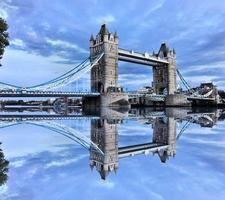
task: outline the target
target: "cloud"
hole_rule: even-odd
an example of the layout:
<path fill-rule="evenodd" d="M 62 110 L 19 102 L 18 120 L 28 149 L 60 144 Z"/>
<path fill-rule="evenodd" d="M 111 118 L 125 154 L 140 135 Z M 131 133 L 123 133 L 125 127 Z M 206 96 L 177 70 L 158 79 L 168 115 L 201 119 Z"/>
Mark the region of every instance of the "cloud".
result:
<path fill-rule="evenodd" d="M 77 162 L 86 157 L 88 156 L 86 155 L 82 155 L 78 156 L 76 158 L 70 159 L 65 159 L 56 161 L 52 161 L 52 162 L 46 164 L 45 168 L 48 169 L 46 168 L 58 167 L 67 166 L 65 165 L 73 164 Z"/>
<path fill-rule="evenodd" d="M 10 162 L 10 166 L 17 168 L 17 167 L 21 167 L 25 164 L 26 160 L 24 159 L 22 160 L 17 160 L 13 162 Z"/>
<path fill-rule="evenodd" d="M 157 0 L 157 3 L 154 5 L 150 6 L 149 10 L 147 10 L 146 14 L 145 12 L 145 17 L 146 17 L 153 13 L 157 11 L 161 8 L 162 8 L 165 2 L 165 0 L 162 0 L 158 2 Z"/>
<path fill-rule="evenodd" d="M 24 44 L 23 40 L 19 39 L 15 39 L 11 41 L 10 40 L 10 44 L 23 49 L 26 47 L 25 42 Z"/>
<path fill-rule="evenodd" d="M 6 12 L 7 11 L 0 8 L 0 17 L 6 19 L 8 18 L 8 13 Z"/>
<path fill-rule="evenodd" d="M 69 49 L 69 48 L 74 49 L 78 52 L 81 53 L 88 53 L 90 52 L 82 48 L 75 44 L 72 44 L 68 42 L 60 40 L 54 40 L 47 38 L 46 37 L 46 42 L 53 46 L 64 48 Z"/>
<path fill-rule="evenodd" d="M 162 0 L 145 1 L 143 4 L 136 0 L 126 1 L 122 2 L 117 0 L 113 3 L 105 1 L 96 1 L 88 0 L 86 5 L 81 1 L 69 1 L 65 4 L 58 0 L 54 1 L 54 5 L 50 2 L 44 2 L 46 8 L 43 8 L 43 0 L 33 1 L 4 0 L 0 7 L 0 13 L 7 14 L 7 20 L 9 24 L 9 32 L 12 43 L 11 48 L 15 50 L 23 50 L 26 57 L 27 53 L 45 57 L 51 62 L 44 67 L 52 69 L 52 65 L 56 64 L 62 67 L 55 67 L 55 71 L 60 70 L 66 65 L 72 65 L 84 59 L 88 56 L 89 42 L 90 34 L 99 32 L 99 25 L 105 21 L 108 25 L 110 31 L 117 30 L 119 37 L 119 46 L 128 49 L 136 50 L 142 52 L 146 52 L 158 51 L 161 42 L 167 42 L 171 48 L 175 48 L 177 55 L 177 66 L 183 71 L 185 71 L 185 76 L 191 76 L 191 69 L 197 73 L 201 73 L 201 71 L 196 69 L 200 66 L 204 66 L 203 70 L 204 76 L 213 75 L 215 79 L 222 78 L 225 73 L 217 74 L 217 68 L 222 70 L 225 56 L 225 41 L 224 37 L 225 31 L 224 27 L 225 13 L 224 14 L 225 5 L 218 0 L 214 2 L 207 0 L 204 5 L 199 2 L 186 1 L 182 3 L 178 0 L 170 2 Z M 151 68 L 148 69 L 140 66 L 134 67 L 119 67 L 119 74 L 129 74 L 135 76 L 151 74 Z M 137 88 L 135 82 L 129 81 L 128 85 L 130 89 Z M 0 73 L 0 76 L 4 78 L 5 74 Z M 51 59 L 57 55 L 57 60 Z M 139 80 L 138 86 L 143 86 Z M 11 59 L 5 55 L 6 60 Z M 144 79 L 142 83 L 145 84 Z"/>
<path fill-rule="evenodd" d="M 132 91 L 136 90 L 145 86 L 151 86 L 152 78 L 153 77 L 149 74 L 150 75 L 140 74 L 132 74 L 126 73 L 128 74 L 123 74 L 119 75 L 119 81 L 120 85 L 124 87 L 126 89 L 130 91 Z"/>
<path fill-rule="evenodd" d="M 0 187 L 0 196 L 1 196 L 7 193 L 8 189 L 8 186 L 6 185 L 4 185 Z"/>
<path fill-rule="evenodd" d="M 98 17 L 96 20 L 97 24 L 103 24 L 104 23 L 109 24 L 113 22 L 115 22 L 116 19 L 115 19 L 113 15 L 109 14 L 109 15 Z"/>

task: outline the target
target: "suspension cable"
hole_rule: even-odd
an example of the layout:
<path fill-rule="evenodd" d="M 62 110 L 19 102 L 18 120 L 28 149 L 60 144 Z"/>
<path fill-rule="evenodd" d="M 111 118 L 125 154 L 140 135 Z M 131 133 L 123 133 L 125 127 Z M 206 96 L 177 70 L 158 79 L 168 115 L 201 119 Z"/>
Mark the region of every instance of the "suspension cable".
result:
<path fill-rule="evenodd" d="M 196 93 L 195 92 L 187 82 L 182 75 L 178 69 L 176 69 L 178 75 L 181 81 L 186 88 L 186 89 L 192 93 Z"/>
<path fill-rule="evenodd" d="M 79 76 L 75 77 L 78 78 L 84 74 L 89 70 L 101 59 L 104 54 L 104 52 L 93 57 L 92 56 L 92 60 L 90 62 L 90 57 L 87 58 L 75 67 L 74 68 L 59 76 L 49 81 L 36 85 L 28 87 L 24 87 L 18 86 L 11 84 L 0 82 L 0 88 L 1 90 L 1 85 L 3 85 L 2 87 L 4 88 L 20 90 L 24 89 L 25 90 L 29 90 L 33 89 L 37 90 L 43 87 L 44 87 L 45 90 L 50 88 L 54 88 L 58 86 L 62 85 L 66 83 L 70 83 L 71 81 L 70 79 L 77 74 Z M 83 73 L 79 75 L 80 71 L 81 72 L 84 71 Z M 85 70 L 86 69 L 88 70 Z"/>

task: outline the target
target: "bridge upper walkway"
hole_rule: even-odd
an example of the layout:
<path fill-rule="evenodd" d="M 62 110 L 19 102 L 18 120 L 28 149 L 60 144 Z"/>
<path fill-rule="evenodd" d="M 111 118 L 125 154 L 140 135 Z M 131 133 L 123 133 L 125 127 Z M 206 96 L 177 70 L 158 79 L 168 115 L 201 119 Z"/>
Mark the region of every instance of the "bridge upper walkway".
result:
<path fill-rule="evenodd" d="M 154 66 L 165 64 L 169 64 L 169 62 L 165 59 L 163 59 L 159 57 L 151 55 L 148 53 L 140 53 L 123 49 L 119 48 L 118 53 L 118 58 L 120 61 L 124 61 L 129 62 L 140 64 Z"/>

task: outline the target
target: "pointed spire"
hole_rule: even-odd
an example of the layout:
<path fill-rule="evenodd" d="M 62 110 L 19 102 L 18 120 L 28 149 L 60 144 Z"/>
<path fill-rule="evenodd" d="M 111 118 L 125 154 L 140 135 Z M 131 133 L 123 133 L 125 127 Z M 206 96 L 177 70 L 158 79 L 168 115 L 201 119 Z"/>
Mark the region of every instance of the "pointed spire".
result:
<path fill-rule="evenodd" d="M 163 57 L 167 57 L 168 51 L 169 53 L 169 48 L 167 46 L 165 42 L 163 42 L 160 47 L 158 54 L 159 56 L 161 52 L 163 55 Z"/>
<path fill-rule="evenodd" d="M 176 52 L 174 48 L 173 49 L 173 53 L 176 54 Z"/>
<path fill-rule="evenodd" d="M 118 38 L 117 30 L 116 32 L 115 30 L 114 37 L 117 38 Z"/>
<path fill-rule="evenodd" d="M 90 41 L 94 41 L 94 38 L 93 34 L 91 34 Z"/>
<path fill-rule="evenodd" d="M 102 180 L 106 180 L 107 174 L 108 176 L 109 172 L 104 170 L 103 170 L 99 171 L 99 172 Z"/>
<path fill-rule="evenodd" d="M 107 30 L 106 24 L 102 24 L 101 28 L 99 32 L 100 35 L 108 35 L 109 33 L 108 28 Z"/>

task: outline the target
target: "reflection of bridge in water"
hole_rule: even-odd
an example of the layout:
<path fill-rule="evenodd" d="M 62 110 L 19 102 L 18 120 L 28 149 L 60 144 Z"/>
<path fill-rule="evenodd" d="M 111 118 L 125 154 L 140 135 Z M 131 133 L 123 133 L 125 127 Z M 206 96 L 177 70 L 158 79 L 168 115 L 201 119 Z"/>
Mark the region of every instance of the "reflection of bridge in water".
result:
<path fill-rule="evenodd" d="M 100 118 L 100 119 L 91 120 L 91 140 L 101 149 L 104 154 L 100 155 L 97 151 L 92 151 L 92 147 L 90 154 L 90 166 L 93 170 L 94 166 L 99 173 L 102 179 L 106 179 L 106 177 L 110 172 L 114 171 L 116 172 L 119 166 L 119 159 L 142 154 L 150 154 L 155 155 L 156 153 L 164 164 L 170 157 L 174 157 L 176 154 L 176 142 L 181 136 L 187 128 L 190 123 L 195 123 L 199 124 L 204 127 L 211 127 L 215 125 L 219 117 L 221 117 L 220 120 L 224 119 L 224 115 L 222 111 L 200 112 L 201 113 L 190 112 L 186 110 L 184 113 L 179 108 L 177 111 L 173 109 L 168 109 L 162 116 L 162 112 L 152 114 L 147 112 L 143 115 L 136 118 L 142 122 L 152 125 L 153 131 L 152 142 L 145 143 L 119 147 L 118 144 L 118 126 L 121 122 L 121 120 L 115 119 L 104 119 Z M 177 135 L 177 121 L 186 121 L 186 122 Z M 135 119 L 133 115 L 131 119 Z"/>
<path fill-rule="evenodd" d="M 97 151 L 101 154 L 103 154 L 103 152 L 98 147 L 95 143 L 92 142 L 89 138 L 85 136 L 77 130 L 74 129 L 58 123 L 56 123 L 52 121 L 38 120 L 39 121 L 32 120 L 32 121 L 27 119 L 25 120 L 14 120 L 4 121 L 0 121 L 0 129 L 22 124 L 33 125 L 44 128 L 49 129 L 49 130 L 59 134 L 70 139 L 71 140 L 79 144 L 85 148 L 87 149 L 91 149 L 89 148 L 92 147 L 93 151 Z"/>
<path fill-rule="evenodd" d="M 157 118 L 152 121 L 153 133 L 153 138 L 151 143 L 147 143 L 118 147 L 118 129 L 117 124 L 121 122 L 117 120 L 100 119 L 91 121 L 91 140 L 96 144 L 97 144 L 104 154 L 101 155 L 97 152 L 91 149 L 90 160 L 90 164 L 91 168 L 96 167 L 96 169 L 100 174 L 102 179 L 105 179 L 109 172 L 118 170 L 118 159 L 141 154 L 158 154 L 162 162 L 166 162 L 169 156 L 175 156 L 176 152 L 176 121 L 172 118 Z"/>
<path fill-rule="evenodd" d="M 90 150 L 90 167 L 95 168 L 100 174 L 102 179 L 105 179 L 108 174 L 112 171 L 116 171 L 119 166 L 119 159 L 144 154 L 158 155 L 161 162 L 165 163 L 170 157 L 174 157 L 176 154 L 176 143 L 191 123 L 195 123 L 205 127 L 211 127 L 215 125 L 218 120 L 222 120 L 225 118 L 225 114 L 223 110 L 201 111 L 197 111 L 177 109 L 169 109 L 157 111 L 149 109 L 135 109 L 130 111 L 125 116 L 123 112 L 120 116 L 117 112 L 112 111 L 113 114 L 107 116 L 102 114 L 99 116 L 82 116 L 42 115 L 0 115 L 0 128 L 16 125 L 24 123 L 46 128 L 54 132 L 56 132 L 69 138 Z M 137 120 L 145 124 L 150 124 L 153 129 L 152 141 L 144 143 L 125 146 L 118 146 L 118 125 L 124 121 L 122 120 Z M 85 137 L 82 133 L 74 129 L 55 122 L 50 120 L 78 120 L 87 119 L 91 120 L 91 131 L 90 138 Z M 186 122 L 177 134 L 177 122 L 182 122 Z"/>

